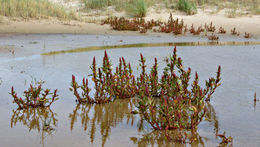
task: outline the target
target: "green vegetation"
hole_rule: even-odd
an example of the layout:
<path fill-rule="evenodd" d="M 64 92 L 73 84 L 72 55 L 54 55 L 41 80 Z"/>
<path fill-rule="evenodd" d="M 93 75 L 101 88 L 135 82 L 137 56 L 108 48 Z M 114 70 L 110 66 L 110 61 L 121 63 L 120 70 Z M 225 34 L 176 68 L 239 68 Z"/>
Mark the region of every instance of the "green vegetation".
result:
<path fill-rule="evenodd" d="M 248 10 L 254 14 L 259 15 L 260 13 L 260 0 L 253 0 L 254 2 L 254 4 L 250 5 Z"/>
<path fill-rule="evenodd" d="M 193 7 L 195 8 L 196 6 L 199 7 L 203 8 L 208 6 L 212 7 L 216 7 L 216 12 L 217 12 L 225 8 L 225 9 L 229 9 L 226 12 L 228 17 L 234 17 L 238 15 L 239 13 L 241 16 L 242 11 L 246 11 L 246 13 L 252 14 L 256 14 L 256 15 L 260 14 L 260 0 L 217 0 L 166 0 L 162 1 L 164 2 L 167 8 L 173 8 L 178 9 L 182 11 L 184 10 L 188 10 Z M 180 9 L 179 4 L 181 4 L 186 7 Z"/>
<path fill-rule="evenodd" d="M 134 1 L 130 6 L 128 10 L 128 13 L 136 17 L 144 17 L 146 15 L 148 6 L 147 2 L 144 0 L 136 0 L 138 1 Z"/>
<path fill-rule="evenodd" d="M 179 0 L 178 3 L 178 7 L 177 5 L 178 9 L 178 10 L 183 11 L 190 15 L 193 14 L 195 14 L 197 12 L 197 8 L 195 3 L 193 3 L 188 0 Z"/>
<path fill-rule="evenodd" d="M 29 18 L 39 18 L 56 17 L 60 19 L 77 19 L 75 13 L 71 12 L 66 12 L 66 10 L 62 7 L 55 4 L 53 4 L 47 0 L 0 0 L 0 15 L 6 16 L 9 17 L 21 17 L 26 19 Z"/>
<path fill-rule="evenodd" d="M 253 14 L 260 14 L 260 0 L 228 0 L 230 1 L 224 0 L 81 0 L 84 2 L 86 10 L 87 9 L 102 9 L 111 6 L 116 10 L 119 11 L 124 11 L 128 12 L 130 16 L 144 16 L 147 11 L 149 7 L 153 6 L 158 7 L 174 9 L 186 12 L 188 14 L 194 14 L 197 12 L 197 8 L 214 7 L 217 9 L 212 12 L 217 12 L 225 8 L 226 9 L 227 16 L 231 17 L 235 17 L 243 11 L 246 11 L 246 13 Z M 238 11 L 238 10 L 242 10 L 242 11 Z"/>
<path fill-rule="evenodd" d="M 111 7 L 118 11 L 126 11 L 130 16 L 137 17 L 144 17 L 147 12 L 149 7 L 153 6 L 158 7 L 174 9 L 186 12 L 189 15 L 197 13 L 197 8 L 203 8 L 206 6 L 212 6 L 216 8 L 215 12 L 225 8 L 228 17 L 234 17 L 238 15 L 244 14 L 260 14 L 260 0 L 228 0 L 230 1 L 222 0 L 81 0 L 84 4 L 86 10 L 97 9 L 106 9 L 107 7 Z M 21 17 L 26 19 L 31 18 L 35 18 L 39 19 L 41 18 L 56 17 L 60 19 L 78 19 L 77 15 L 73 11 L 68 12 L 61 6 L 50 2 L 47 0 L 0 0 L 0 15 L 10 17 Z"/>
<path fill-rule="evenodd" d="M 12 85 L 11 92 L 8 94 L 12 95 L 13 99 L 13 103 L 15 103 L 18 105 L 18 109 L 27 109 L 31 107 L 34 108 L 42 107 L 40 108 L 50 107 L 53 103 L 54 102 L 58 100 L 58 96 L 57 91 L 59 90 L 55 89 L 52 93 L 50 89 L 44 89 L 43 90 L 42 85 L 44 82 L 40 81 L 41 82 L 35 81 L 34 83 L 32 82 L 27 90 L 24 91 L 24 98 L 18 96 Z"/>
<path fill-rule="evenodd" d="M 84 3 L 86 8 L 97 9 L 103 8 L 103 7 L 111 5 L 110 4 L 110 2 L 105 0 L 83 0 L 83 4 Z"/>
<path fill-rule="evenodd" d="M 243 15 L 243 10 L 245 13 L 246 14 L 256 14 L 256 15 L 260 14 L 260 0 L 223 0 L 192 0 L 190 1 L 196 2 L 198 6 L 202 7 L 207 6 L 216 6 L 217 11 L 218 11 L 225 8 L 225 9 L 229 9 L 225 11 L 228 17 L 234 17 L 238 15 Z"/>
<path fill-rule="evenodd" d="M 139 17 L 144 17 L 146 14 L 148 7 L 148 5 L 152 0 L 115 0 L 82 0 L 85 6 L 85 9 L 89 10 L 90 9 L 101 9 L 106 8 L 110 6 L 113 6 L 116 10 L 121 11 L 126 11 L 130 16 Z"/>
<path fill-rule="evenodd" d="M 186 129 L 195 129 L 198 125 L 203 119 L 207 110 L 205 106 L 205 101 L 210 101 L 211 96 L 215 91 L 217 87 L 221 85 L 220 82 L 221 67 L 219 66 L 216 77 L 215 78 L 211 77 L 209 80 L 205 81 L 205 88 L 199 87 L 199 77 L 196 71 L 194 81 L 190 83 L 191 70 L 189 67 L 186 71 L 183 67 L 183 60 L 177 56 L 175 47 L 173 55 L 166 59 L 166 66 L 163 71 L 161 78 L 159 78 L 157 69 L 158 67 L 156 57 L 154 65 L 150 71 L 150 74 L 146 73 L 146 62 L 145 58 L 141 54 L 141 59 L 139 60 L 141 68 L 140 78 L 137 78 L 138 92 L 139 101 L 137 106 L 140 114 L 142 114 L 145 120 L 152 126 L 154 130 L 163 130 Z M 155 100 L 154 97 L 159 97 Z"/>
<path fill-rule="evenodd" d="M 128 4 L 129 7 L 129 3 L 133 0 L 82 0 L 82 1 L 84 4 L 86 9 L 96 9 L 105 8 L 110 6 L 114 6 L 116 9 L 117 10 L 125 10 Z"/>

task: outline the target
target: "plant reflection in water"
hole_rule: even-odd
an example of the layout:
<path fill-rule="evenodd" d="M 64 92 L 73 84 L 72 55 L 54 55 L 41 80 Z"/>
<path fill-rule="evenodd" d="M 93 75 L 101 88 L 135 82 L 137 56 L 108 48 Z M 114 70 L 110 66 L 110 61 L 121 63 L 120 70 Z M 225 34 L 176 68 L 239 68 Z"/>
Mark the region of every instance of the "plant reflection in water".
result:
<path fill-rule="evenodd" d="M 135 115 L 131 113 L 135 110 L 135 99 L 118 99 L 115 101 L 110 103 L 104 104 L 93 104 L 77 105 L 74 110 L 69 116 L 71 123 L 71 129 L 72 131 L 78 119 L 80 119 L 81 125 L 85 132 L 89 129 L 91 142 L 94 143 L 96 131 L 96 128 L 100 128 L 100 133 L 102 137 L 102 146 L 104 146 L 108 138 L 111 133 L 111 129 L 124 121 L 132 126 L 137 124 L 138 132 L 140 132 L 144 135 L 140 138 L 134 137 L 130 137 L 130 140 L 135 144 L 139 146 L 145 146 L 156 145 L 160 146 L 189 144 L 194 145 L 200 145 L 205 146 L 204 142 L 209 139 L 206 137 L 201 137 L 197 131 L 197 130 L 194 131 L 182 129 L 183 130 L 177 130 L 167 131 L 167 133 L 162 133 L 162 131 L 152 131 L 152 129 L 147 129 L 148 123 L 143 120 L 141 115 Z M 204 117 L 204 121 L 209 122 L 210 126 L 214 128 L 214 134 L 218 134 L 219 130 L 219 124 L 217 118 L 216 113 L 214 109 L 210 103 L 206 102 L 205 104 L 208 110 Z M 175 136 L 173 140 L 168 140 L 166 136 Z M 188 136 L 183 140 L 177 140 L 182 139 L 184 135 Z"/>
<path fill-rule="evenodd" d="M 45 137 L 46 137 L 53 134 L 57 125 L 58 120 L 56 119 L 57 115 L 55 112 L 54 114 L 50 108 L 32 108 L 30 107 L 26 109 L 21 109 L 13 110 L 13 114 L 11 118 L 11 128 L 13 128 L 18 123 L 20 123 L 28 127 L 30 133 L 31 130 L 37 130 L 40 134 L 41 132 L 41 143 L 44 147 L 44 141 Z"/>
<path fill-rule="evenodd" d="M 157 130 L 143 134 L 141 138 L 134 137 L 130 137 L 130 140 L 135 144 L 140 147 L 147 146 L 182 146 L 186 144 L 189 144 L 197 146 L 205 146 L 204 142 L 208 140 L 208 139 L 209 138 L 200 136 L 200 135 L 197 131 L 197 130 L 192 131 L 192 130 L 181 129 L 178 129 L 174 130 L 169 130 L 166 132 L 162 133 L 161 131 L 157 131 Z M 216 113 L 212 105 L 208 102 L 206 102 L 205 105 L 206 106 L 208 110 L 205 115 L 204 120 L 205 121 L 209 123 L 211 127 L 214 127 L 214 134 L 218 134 L 219 130 L 219 123 L 217 119 Z M 166 138 L 169 136 L 173 137 L 173 139 L 169 140 Z"/>
<path fill-rule="evenodd" d="M 135 99 L 118 99 L 115 101 L 110 103 L 104 104 L 78 104 L 75 108 L 71 114 L 69 114 L 69 117 L 71 121 L 71 130 L 73 130 L 73 128 L 78 119 L 82 120 L 81 121 L 81 125 L 86 132 L 89 128 L 90 134 L 91 143 L 93 143 L 95 139 L 96 127 L 100 127 L 100 133 L 102 136 L 102 146 L 104 146 L 107 140 L 107 139 L 111 132 L 111 128 L 116 126 L 124 121 L 128 124 L 132 124 L 130 125 L 133 126 L 136 119 L 136 116 L 132 114 L 131 113 L 134 108 L 134 103 Z"/>

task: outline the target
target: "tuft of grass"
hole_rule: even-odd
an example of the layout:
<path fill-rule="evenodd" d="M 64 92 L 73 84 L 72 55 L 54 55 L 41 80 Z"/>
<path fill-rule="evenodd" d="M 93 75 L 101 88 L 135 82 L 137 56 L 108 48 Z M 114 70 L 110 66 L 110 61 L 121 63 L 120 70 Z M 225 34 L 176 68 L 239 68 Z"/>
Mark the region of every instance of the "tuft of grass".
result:
<path fill-rule="evenodd" d="M 134 2 L 130 4 L 128 11 L 129 14 L 135 17 L 145 17 L 147 12 L 148 6 L 147 2 L 144 0 L 139 0 L 135 1 L 132 1 Z"/>
<path fill-rule="evenodd" d="M 249 11 L 253 13 L 251 14 L 259 15 L 260 13 L 260 1 L 254 0 L 255 5 L 254 3 L 254 5 L 250 5 L 249 7 Z"/>
<path fill-rule="evenodd" d="M 83 0 L 83 2 L 86 8 L 97 9 L 104 8 L 102 7 L 108 6 L 109 1 L 103 0 Z"/>
<path fill-rule="evenodd" d="M 230 10 L 226 11 L 228 17 L 235 17 L 240 15 L 242 15 L 238 12 L 246 10 L 248 14 L 253 14 L 257 15 L 260 14 L 260 9 L 259 0 L 223 0 L 190 0 L 197 3 L 199 7 L 200 6 L 216 6 L 217 8 L 217 13 L 220 9 L 221 10 L 225 8 Z"/>
<path fill-rule="evenodd" d="M 179 0 L 177 6 L 178 10 L 185 12 L 190 15 L 195 14 L 197 13 L 197 9 L 196 4 L 191 2 L 188 0 Z"/>
<path fill-rule="evenodd" d="M 0 6 L 0 15 L 10 17 L 21 17 L 26 19 L 31 18 L 35 18 L 40 19 L 38 18 L 56 17 L 60 19 L 77 19 L 77 17 L 75 13 L 71 12 L 66 12 L 66 10 L 61 6 L 59 6 L 50 2 L 47 0 L 0 0 L 1 5 Z"/>
<path fill-rule="evenodd" d="M 2 17 L 0 15 L 0 23 L 4 23 L 2 22 L 4 21 Z M 0 86 L 1 84 L 1 77 L 0 79 Z"/>
<path fill-rule="evenodd" d="M 126 11 L 132 16 L 140 16 L 144 15 L 148 8 L 148 7 L 153 6 L 157 7 L 157 8 L 161 6 L 164 8 L 169 8 L 178 10 L 183 11 L 190 15 L 193 14 L 197 13 L 197 7 L 204 8 L 210 6 L 216 7 L 216 10 L 212 13 L 216 13 L 225 8 L 230 10 L 227 15 L 241 15 L 238 12 L 246 10 L 248 14 L 256 14 L 256 15 L 260 14 L 260 9 L 259 0 L 204 0 L 81 0 L 85 5 L 85 9 L 89 10 L 90 9 L 104 9 L 111 6 L 113 8 L 117 11 Z M 237 12 L 234 11 L 234 6 L 236 6 Z"/>
<path fill-rule="evenodd" d="M 85 5 L 85 9 L 103 9 L 111 6 L 116 9 L 114 10 L 121 11 L 127 11 L 128 14 L 135 17 L 144 17 L 146 14 L 148 7 L 148 2 L 149 4 L 153 4 L 158 3 L 153 0 L 81 0 L 84 4 Z"/>
<path fill-rule="evenodd" d="M 227 17 L 231 18 L 235 18 L 237 15 L 237 9 L 235 8 L 231 8 L 233 9 L 226 10 L 226 12 L 225 12 Z"/>
<path fill-rule="evenodd" d="M 127 6 L 128 8 L 129 3 L 133 1 L 131 0 L 81 0 L 84 4 L 86 9 L 102 9 L 110 6 L 114 6 L 116 10 L 124 10 Z"/>

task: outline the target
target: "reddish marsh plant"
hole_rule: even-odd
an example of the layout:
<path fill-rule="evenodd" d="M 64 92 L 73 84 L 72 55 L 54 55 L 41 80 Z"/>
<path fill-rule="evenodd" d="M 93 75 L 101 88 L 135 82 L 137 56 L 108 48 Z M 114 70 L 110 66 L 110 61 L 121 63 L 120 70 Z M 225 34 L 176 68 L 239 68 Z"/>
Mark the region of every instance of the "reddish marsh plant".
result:
<path fill-rule="evenodd" d="M 172 15 L 171 13 L 167 23 L 164 23 L 160 21 L 154 21 L 153 19 L 149 21 L 146 21 L 142 18 L 127 19 L 123 17 L 117 18 L 119 17 L 110 17 L 105 20 L 101 23 L 101 25 L 106 24 L 111 24 L 109 25 L 113 28 L 112 29 L 121 31 L 125 30 L 134 31 L 138 31 L 141 33 L 146 33 L 148 29 L 149 30 L 150 30 L 154 28 L 152 27 L 159 26 L 159 28 L 158 30 L 154 29 L 154 32 L 158 32 L 173 33 L 176 35 L 184 33 L 183 32 L 184 26 L 184 22 L 183 20 L 179 21 L 178 17 L 175 21 L 172 17 Z"/>
<path fill-rule="evenodd" d="M 249 33 L 245 32 L 244 38 L 251 38 L 253 36 Z"/>
<path fill-rule="evenodd" d="M 88 79 L 83 78 L 81 87 L 80 84 L 79 86 L 75 79 L 75 77 L 76 76 L 72 75 L 72 80 L 71 85 L 72 89 L 71 87 L 70 90 L 73 91 L 75 96 L 76 96 L 78 104 L 79 103 L 94 103 L 94 101 L 89 95 L 89 94 L 91 90 L 88 86 Z M 78 92 L 78 90 L 76 89 L 81 88 L 82 90 L 83 91 L 81 97 L 80 94 Z"/>
<path fill-rule="evenodd" d="M 130 98 L 135 96 L 136 92 L 136 83 L 134 75 L 133 76 L 132 71 L 131 65 L 130 63 L 126 64 L 126 62 L 124 58 L 122 56 L 119 60 L 119 65 L 120 66 L 116 67 L 116 71 L 113 77 L 114 81 L 114 86 L 115 97 L 118 98 Z"/>
<path fill-rule="evenodd" d="M 171 33 L 171 32 L 175 34 L 175 35 L 182 34 L 183 32 L 184 26 L 184 22 L 183 20 L 179 21 L 178 17 L 175 21 L 173 18 L 171 13 L 167 23 L 163 23 L 161 24 L 159 29 L 158 32 Z"/>
<path fill-rule="evenodd" d="M 259 101 L 259 99 L 257 99 L 256 92 L 254 94 L 254 102 Z"/>
<path fill-rule="evenodd" d="M 221 34 L 225 34 L 226 32 L 226 30 L 221 26 L 219 29 L 219 33 Z"/>
<path fill-rule="evenodd" d="M 205 30 L 202 29 L 202 26 L 199 26 L 197 30 L 194 28 L 193 23 L 190 29 L 189 28 L 190 33 L 194 35 L 198 35 Z"/>
<path fill-rule="evenodd" d="M 106 52 L 103 59 L 103 66 L 97 69 L 95 57 L 93 58 L 93 62 L 91 67 L 92 71 L 91 76 L 95 86 L 94 89 L 95 91 L 94 98 L 89 97 L 90 89 L 88 86 L 88 80 L 83 78 L 83 85 L 79 86 L 75 80 L 75 76 L 72 76 L 72 81 L 71 88 L 79 103 L 105 103 L 110 101 L 115 98 L 130 98 L 139 95 L 137 107 L 142 118 L 148 122 L 152 126 L 154 130 L 163 130 L 167 133 L 167 130 L 175 130 L 190 129 L 194 131 L 205 116 L 206 112 L 208 111 L 206 106 L 205 101 L 209 101 L 212 95 L 220 84 L 220 77 L 221 69 L 219 65 L 216 77 L 205 81 L 205 88 L 202 88 L 199 84 L 199 77 L 196 72 L 194 81 L 190 84 L 191 69 L 189 67 L 186 71 L 183 67 L 183 62 L 181 58 L 177 57 L 176 48 L 175 46 L 172 57 L 166 59 L 166 66 L 163 71 L 161 78 L 159 80 L 158 71 L 158 65 L 156 57 L 154 60 L 154 64 L 148 74 L 147 72 L 146 60 L 142 54 L 140 54 L 139 66 L 141 67 L 141 73 L 135 82 L 130 63 L 127 64 L 123 57 L 119 59 L 119 64 L 113 74 L 112 72 L 111 63 Z M 179 141 L 184 142 L 187 135 L 183 134 L 179 134 Z M 82 94 L 78 95 L 78 88 L 81 88 Z M 156 99 L 153 97 L 159 97 Z"/>
<path fill-rule="evenodd" d="M 154 64 L 152 68 L 150 73 L 149 78 L 150 92 L 153 97 L 159 97 L 159 90 L 160 88 L 158 74 L 158 69 L 157 58 L 154 59 Z"/>
<path fill-rule="evenodd" d="M 26 109 L 30 107 L 36 108 L 37 107 L 50 107 L 50 106 L 54 101 L 58 100 L 57 89 L 53 92 L 49 92 L 52 90 L 48 89 L 43 89 L 41 83 L 37 83 L 34 85 L 35 84 L 30 84 L 30 86 L 27 91 L 26 89 L 24 92 L 24 94 L 25 98 L 18 97 L 16 92 L 15 91 L 13 86 L 11 89 L 11 94 L 14 100 L 13 102 L 17 104 L 18 105 L 18 109 Z M 49 96 L 50 94 L 50 98 Z"/>
<path fill-rule="evenodd" d="M 236 28 L 232 28 L 234 29 L 231 29 L 231 35 L 235 35 L 239 36 L 240 34 L 237 30 L 236 32 Z"/>
<path fill-rule="evenodd" d="M 183 20 L 176 19 L 172 19 L 174 18 L 170 12 L 170 16 L 167 22 L 163 22 L 159 20 L 155 21 L 155 20 L 146 21 L 142 18 L 138 18 L 128 19 L 124 17 L 119 17 L 121 18 L 115 17 L 109 17 L 103 21 L 102 21 L 101 25 L 108 24 L 110 25 L 113 30 L 124 31 L 124 30 L 133 31 L 139 31 L 139 33 L 146 33 L 148 30 L 152 30 L 154 32 L 173 33 L 175 35 L 185 34 L 189 31 L 191 34 L 195 35 L 199 35 L 200 33 L 205 31 L 214 33 L 216 31 L 216 27 L 214 26 L 212 22 L 211 21 L 209 25 L 205 23 L 204 27 L 201 25 L 196 29 L 193 25 L 189 28 L 185 25 Z M 235 29 L 237 28 L 233 28 L 232 30 L 231 28 L 231 34 L 239 36 L 241 34 Z M 218 33 L 222 34 L 226 34 L 226 30 L 222 27 L 220 27 Z M 251 38 L 252 36 L 248 34 L 245 34 L 244 38 Z M 157 28 L 153 28 L 156 27 L 157 25 Z"/>
<path fill-rule="evenodd" d="M 182 59 L 177 57 L 176 50 L 176 46 L 173 53 L 170 59 L 166 61 L 167 66 L 164 69 L 164 71 L 159 83 L 160 97 L 159 99 L 153 99 L 152 94 L 150 88 L 149 80 L 141 80 L 147 74 L 142 72 L 140 80 L 143 84 L 138 88 L 139 100 L 137 107 L 144 118 L 155 130 L 161 130 L 184 129 L 196 129 L 197 126 L 203 119 L 207 110 L 204 103 L 205 101 L 209 101 L 211 96 L 215 91 L 218 86 L 220 86 L 220 74 L 221 68 L 219 66 L 216 78 L 211 78 L 206 81 L 205 89 L 198 85 L 199 81 L 198 73 L 195 74 L 195 78 L 192 84 L 189 84 L 190 78 L 191 69 L 184 70 L 183 66 Z M 145 69 L 142 71 L 145 72 Z"/>
<path fill-rule="evenodd" d="M 83 78 L 82 84 L 81 86 L 76 82 L 75 77 L 76 76 L 72 75 L 72 79 L 71 86 L 70 90 L 73 91 L 75 96 L 76 96 L 78 104 L 79 103 L 92 103 L 90 104 L 96 103 L 101 104 L 99 103 L 104 103 L 109 102 L 112 100 L 113 92 L 113 87 L 112 82 L 113 84 L 112 73 L 111 64 L 108 57 L 106 51 L 103 60 L 103 65 L 101 68 L 97 68 L 95 57 L 93 58 L 93 62 L 91 67 L 92 71 L 92 72 L 91 76 L 95 86 L 94 88 L 95 90 L 94 98 L 90 97 L 89 94 L 91 90 L 88 85 L 88 80 L 87 78 Z M 81 96 L 78 92 L 78 88 L 81 88 L 82 92 Z"/>
<path fill-rule="evenodd" d="M 140 54 L 139 66 L 141 67 L 141 73 L 139 77 L 137 79 L 137 89 L 138 87 L 137 93 L 138 95 L 142 94 L 141 91 L 147 91 L 144 93 L 146 96 L 159 97 L 159 89 L 160 87 L 158 79 L 158 69 L 157 58 L 154 59 L 154 64 L 150 71 L 150 74 L 147 74 L 146 72 L 146 68 L 147 66 L 145 65 L 146 59 L 142 56 L 144 55 Z"/>
<path fill-rule="evenodd" d="M 158 26 L 163 23 L 159 21 L 155 21 L 152 19 L 151 21 L 147 21 L 147 22 L 142 18 L 127 19 L 123 17 L 117 18 L 119 17 L 109 17 L 101 23 L 101 25 L 106 24 L 111 24 L 109 25 L 113 28 L 112 29 L 120 31 L 128 30 L 131 31 L 139 31 L 141 33 L 146 33 L 147 31 L 147 30 L 151 29 L 155 26 Z"/>
<path fill-rule="evenodd" d="M 216 29 L 215 26 L 214 27 L 212 21 L 209 25 L 205 24 L 205 29 L 209 32 L 215 32 Z"/>
<path fill-rule="evenodd" d="M 94 98 L 90 98 L 89 94 L 91 90 L 88 85 L 88 80 L 84 78 L 81 86 L 79 86 L 75 79 L 75 75 L 72 75 L 72 81 L 70 90 L 73 91 L 77 99 L 77 102 L 82 103 L 99 103 L 97 104 L 109 102 L 114 98 L 130 98 L 136 95 L 136 83 L 134 75 L 132 73 L 132 69 L 130 63 L 127 64 L 124 58 L 123 57 L 119 59 L 119 66 L 116 67 L 116 72 L 112 74 L 112 63 L 111 63 L 107 54 L 105 50 L 105 52 L 103 60 L 103 65 L 101 68 L 97 68 L 96 63 L 95 57 L 93 58 L 93 62 L 91 68 L 93 73 L 89 76 L 91 76 L 95 86 L 94 89 L 95 91 Z M 80 87 L 81 89 L 82 93 L 81 95 L 77 92 Z"/>
<path fill-rule="evenodd" d="M 138 19 L 129 20 L 123 17 L 117 18 L 119 17 L 108 17 L 110 18 L 106 18 L 108 19 L 104 21 L 103 20 L 102 25 L 105 24 L 110 24 L 113 29 L 115 30 L 122 31 L 124 30 L 137 31 L 139 30 L 139 24 L 144 21 L 142 18 Z"/>

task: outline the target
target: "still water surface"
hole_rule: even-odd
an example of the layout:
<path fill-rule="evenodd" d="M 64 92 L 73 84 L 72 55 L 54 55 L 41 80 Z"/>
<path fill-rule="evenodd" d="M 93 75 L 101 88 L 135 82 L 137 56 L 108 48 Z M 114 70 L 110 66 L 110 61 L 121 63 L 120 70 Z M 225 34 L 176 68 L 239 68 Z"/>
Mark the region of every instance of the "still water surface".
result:
<path fill-rule="evenodd" d="M 147 124 L 141 120 L 139 115 L 134 115 L 130 113 L 134 108 L 134 99 L 120 100 L 107 104 L 101 105 L 86 105 L 82 106 L 76 104 L 74 95 L 69 90 L 72 73 L 79 79 L 91 73 L 90 66 L 92 62 L 92 58 L 96 56 L 99 65 L 103 56 L 103 50 L 94 50 L 61 54 L 47 55 L 41 54 L 56 51 L 71 50 L 88 47 L 107 45 L 138 44 L 180 42 L 184 40 L 187 42 L 194 42 L 203 41 L 203 39 L 192 38 L 186 39 L 167 37 L 107 36 L 81 35 L 22 35 L 12 36 L 13 35 L 0 38 L 2 48 L 0 54 L 0 127 L 1 131 L 0 134 L 1 146 L 84 146 L 150 146 L 183 145 L 161 141 L 157 132 L 153 132 Z M 207 105 L 210 111 L 207 115 L 205 120 L 199 125 L 196 136 L 197 140 L 191 146 L 217 146 L 221 140 L 215 137 L 216 132 L 223 133 L 224 131 L 234 139 L 233 146 L 258 146 L 260 143 L 260 102 L 254 104 L 253 97 L 255 91 L 260 99 L 260 44 L 241 44 L 245 40 L 236 40 L 242 45 L 233 45 L 195 46 L 191 45 L 185 46 L 177 46 L 177 53 L 184 61 L 185 68 L 191 67 L 193 76 L 195 71 L 199 72 L 201 85 L 209 77 L 215 75 L 218 65 L 222 65 L 222 85 L 216 91 L 213 96 L 211 103 Z M 22 95 L 22 91 L 26 89 L 32 78 L 41 79 L 47 82 L 44 86 L 52 89 L 59 88 L 60 99 L 53 104 L 50 109 L 40 109 L 18 110 L 16 105 L 12 103 L 12 98 L 8 93 L 13 85 L 19 95 Z M 173 46 L 169 45 L 151 46 L 109 49 L 107 51 L 115 67 L 119 57 L 124 56 L 127 61 L 131 62 L 134 69 L 134 73 L 138 73 L 138 66 L 139 54 L 143 53 L 147 60 L 148 67 L 152 67 L 153 58 L 157 56 L 160 72 L 163 68 L 164 63 L 163 60 L 172 53 Z M 51 127 L 44 127 L 49 123 Z M 152 139 L 151 140 L 151 136 L 156 136 Z M 230 39 L 231 42 L 235 40 Z"/>

